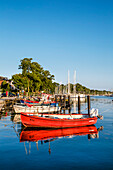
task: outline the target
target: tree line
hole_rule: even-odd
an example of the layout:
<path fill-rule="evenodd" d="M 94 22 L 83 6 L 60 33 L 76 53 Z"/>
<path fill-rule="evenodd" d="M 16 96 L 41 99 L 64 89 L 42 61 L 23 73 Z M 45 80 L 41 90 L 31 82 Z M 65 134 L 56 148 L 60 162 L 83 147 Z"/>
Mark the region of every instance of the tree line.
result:
<path fill-rule="evenodd" d="M 76 92 L 77 94 L 82 93 L 83 94 L 98 95 L 108 95 L 113 93 L 111 91 L 101 90 L 90 89 L 78 83 L 74 84 L 70 83 L 70 93 L 74 93 L 74 87 L 75 85 Z M 64 85 L 65 84 L 62 84 L 58 86 L 57 86 L 56 90 L 57 88 L 56 93 L 58 92 L 63 93 L 67 93 L 68 91 L 68 84 Z"/>
<path fill-rule="evenodd" d="M 31 61 L 34 59 L 30 58 L 25 58 L 21 60 L 20 59 L 20 64 L 18 68 L 19 69 L 23 70 L 22 71 L 21 73 L 13 75 L 11 80 L 12 80 L 14 85 L 15 85 L 17 91 L 23 90 L 29 93 L 31 93 L 35 92 L 35 93 L 43 91 L 46 93 L 50 93 L 52 94 L 54 93 L 56 88 L 57 88 L 57 92 L 60 91 L 61 93 L 65 93 L 67 92 L 66 89 L 68 85 L 60 84 L 54 81 L 55 80 L 55 76 L 53 75 L 51 75 L 50 71 L 44 69 L 39 63 Z M 76 87 L 76 91 L 77 93 L 94 94 L 103 95 L 111 92 L 104 90 L 105 91 L 94 90 L 90 90 L 90 89 L 85 87 L 78 83 L 75 85 Z M 1 86 L 2 90 L 4 91 L 9 90 L 7 91 L 11 91 L 9 84 L 4 80 Z M 70 91 L 72 94 L 74 90 L 74 85 L 72 84 L 70 84 Z"/>

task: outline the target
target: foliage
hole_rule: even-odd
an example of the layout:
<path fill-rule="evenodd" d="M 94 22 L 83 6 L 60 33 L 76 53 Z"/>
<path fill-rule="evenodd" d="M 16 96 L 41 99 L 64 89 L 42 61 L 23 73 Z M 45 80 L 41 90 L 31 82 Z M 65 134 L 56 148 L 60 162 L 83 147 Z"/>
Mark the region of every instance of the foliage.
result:
<path fill-rule="evenodd" d="M 35 92 L 37 93 L 41 91 L 43 91 L 47 93 L 52 93 L 52 95 L 55 91 L 58 92 L 58 91 L 61 93 L 67 93 L 67 91 L 68 85 L 61 84 L 61 86 L 59 83 L 53 82 L 54 78 L 54 75 L 50 75 L 52 74 L 47 70 L 44 70 L 42 66 L 38 63 L 36 62 L 32 62 L 32 58 L 25 58 L 22 60 L 20 60 L 19 70 L 20 68 L 22 71 L 22 73 L 16 74 L 12 76 L 12 79 L 16 88 L 20 90 L 24 90 L 29 93 L 29 92 L 31 93 Z M 111 92 L 108 91 L 103 91 L 91 89 L 90 91 L 90 89 L 78 83 L 74 86 L 76 86 L 76 91 L 77 93 L 81 93 L 97 95 L 106 95 Z M 8 91 L 10 91 L 10 87 L 9 83 L 8 83 L 4 80 L 1 86 L 1 88 L 3 92 Z M 73 84 L 70 84 L 70 92 L 73 93 Z"/>
<path fill-rule="evenodd" d="M 12 79 L 15 83 L 15 87 L 19 89 L 27 89 L 28 80 L 27 77 L 26 77 L 21 74 L 16 74 L 12 76 Z"/>
<path fill-rule="evenodd" d="M 49 71 L 48 70 L 44 70 L 42 66 L 38 63 L 36 62 L 32 62 L 32 58 L 25 58 L 19 62 L 21 62 L 20 66 L 19 64 L 19 69 L 22 69 L 22 74 L 16 74 L 12 76 L 12 80 L 15 82 L 15 86 L 19 88 L 20 89 L 24 89 L 26 91 L 35 92 L 42 91 L 42 90 L 46 92 L 50 92 L 53 93 L 55 89 L 55 84 L 53 83 L 54 77 L 54 75 L 51 75 Z"/>
<path fill-rule="evenodd" d="M 11 89 L 10 91 L 10 87 L 9 83 L 6 82 L 6 80 L 4 80 L 1 85 L 1 88 L 3 92 L 9 91 L 10 93 Z"/>
<path fill-rule="evenodd" d="M 105 91 L 96 90 L 92 89 L 94 90 L 90 90 L 90 89 L 86 87 L 81 85 L 81 84 L 78 83 L 75 85 L 76 89 L 76 93 L 90 94 L 93 95 L 103 95 L 112 94 L 112 92 L 104 90 Z M 66 85 L 61 84 L 59 90 L 60 88 L 60 93 L 62 93 L 64 89 L 66 89 L 67 86 L 68 88 L 68 84 Z M 73 90 L 74 85 L 70 83 L 70 92 L 73 93 L 74 91 L 73 92 L 74 88 Z"/>

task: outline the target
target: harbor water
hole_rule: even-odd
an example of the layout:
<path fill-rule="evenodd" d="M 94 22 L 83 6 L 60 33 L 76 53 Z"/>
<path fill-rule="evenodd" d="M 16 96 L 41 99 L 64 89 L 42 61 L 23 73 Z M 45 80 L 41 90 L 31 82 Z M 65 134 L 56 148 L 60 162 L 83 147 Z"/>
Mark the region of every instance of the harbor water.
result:
<path fill-rule="evenodd" d="M 60 132 L 42 129 L 30 129 L 26 130 L 22 125 L 20 121 L 14 121 L 15 114 L 11 113 L 5 113 L 0 116 L 0 170 L 17 170 L 42 169 L 40 170 L 51 169 L 88 169 L 93 170 L 93 169 L 97 170 L 104 169 L 113 169 L 113 97 L 95 96 L 97 97 L 91 97 L 91 107 L 99 109 L 99 114 L 103 116 L 103 120 L 98 119 L 96 125 L 91 127 L 89 132 L 87 132 L 87 128 L 71 129 L 73 130 L 68 132 L 61 130 Z M 87 103 L 82 103 L 81 107 L 81 111 L 87 113 Z M 72 131 L 75 130 L 75 133 Z M 24 135 L 27 134 L 27 137 Z"/>

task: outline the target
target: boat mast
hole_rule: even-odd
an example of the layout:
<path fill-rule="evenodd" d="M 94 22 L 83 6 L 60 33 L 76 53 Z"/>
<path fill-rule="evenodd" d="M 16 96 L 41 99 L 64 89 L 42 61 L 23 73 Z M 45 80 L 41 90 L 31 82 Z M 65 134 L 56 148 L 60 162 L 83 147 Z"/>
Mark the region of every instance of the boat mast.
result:
<path fill-rule="evenodd" d="M 76 96 L 76 69 L 74 72 L 74 79 L 73 92 L 75 98 Z"/>
<path fill-rule="evenodd" d="M 74 102 L 73 101 L 74 107 L 74 113 L 76 113 L 76 69 L 74 72 L 74 81 L 73 90 Z"/>
<path fill-rule="evenodd" d="M 68 71 L 68 94 L 70 94 L 70 84 L 69 73 L 69 69 Z"/>

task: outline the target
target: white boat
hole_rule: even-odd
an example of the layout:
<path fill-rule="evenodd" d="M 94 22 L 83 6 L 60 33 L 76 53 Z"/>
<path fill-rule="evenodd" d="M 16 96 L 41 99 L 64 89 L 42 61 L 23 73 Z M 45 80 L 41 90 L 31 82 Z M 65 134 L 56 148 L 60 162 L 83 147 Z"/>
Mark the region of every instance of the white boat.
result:
<path fill-rule="evenodd" d="M 42 106 L 34 106 L 36 105 L 29 107 L 25 105 L 24 105 L 17 104 L 13 106 L 13 108 L 16 114 L 17 113 L 25 112 L 38 113 L 36 112 L 41 113 L 46 113 L 59 112 L 61 108 L 62 107 L 49 106 L 51 105 L 47 106 L 46 105 Z"/>

